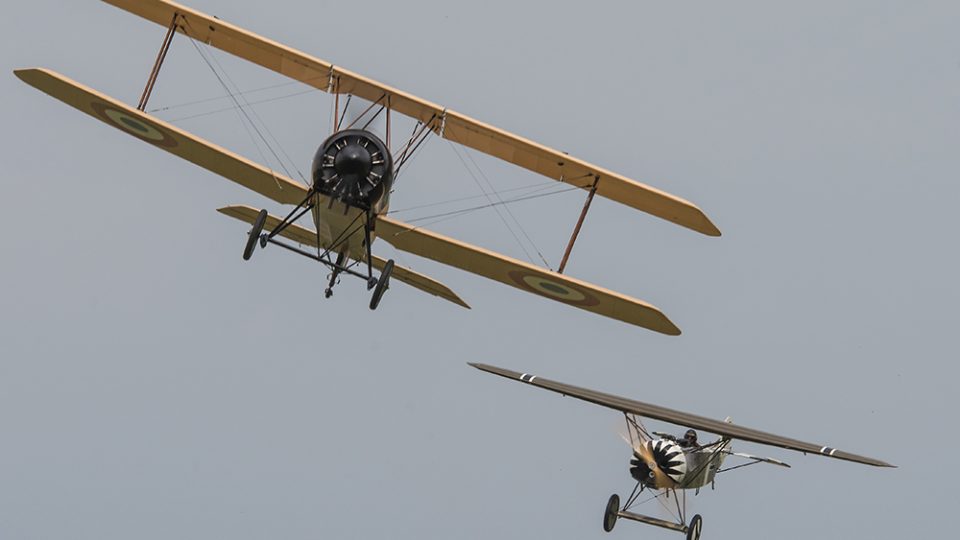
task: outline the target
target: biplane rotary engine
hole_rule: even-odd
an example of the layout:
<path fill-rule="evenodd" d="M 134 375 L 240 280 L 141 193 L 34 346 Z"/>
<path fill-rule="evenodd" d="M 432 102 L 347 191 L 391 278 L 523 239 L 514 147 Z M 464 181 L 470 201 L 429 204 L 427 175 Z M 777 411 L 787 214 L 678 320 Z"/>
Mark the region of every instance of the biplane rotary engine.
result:
<path fill-rule="evenodd" d="M 683 450 L 676 442 L 664 439 L 647 440 L 639 449 L 634 450 L 634 457 L 631 461 L 630 473 L 633 478 L 651 488 L 662 489 L 675 486 L 682 483 L 687 472 L 687 461 Z"/>
<path fill-rule="evenodd" d="M 386 201 L 385 195 L 389 193 L 394 178 L 393 159 L 385 144 L 374 134 L 367 130 L 341 130 L 330 136 L 320 147 L 315 155 L 312 166 L 312 177 L 316 191 L 352 206 L 367 210 L 376 209 Z"/>

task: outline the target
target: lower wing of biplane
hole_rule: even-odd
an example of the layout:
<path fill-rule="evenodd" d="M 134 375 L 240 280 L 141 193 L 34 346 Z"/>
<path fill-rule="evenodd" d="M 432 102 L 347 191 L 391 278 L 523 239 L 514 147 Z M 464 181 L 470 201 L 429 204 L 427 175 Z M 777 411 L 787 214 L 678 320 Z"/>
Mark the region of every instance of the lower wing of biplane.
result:
<path fill-rule="evenodd" d="M 734 439 L 880 467 L 895 467 L 887 462 L 838 450 L 827 446 L 805 442 L 733 424 L 729 419 L 721 421 L 542 378 L 538 376 L 483 364 L 470 363 L 474 368 L 616 410 L 624 414 L 628 433 L 625 439 L 633 450 L 629 471 L 636 483 L 634 489 L 623 504 L 616 493 L 609 498 L 603 517 L 603 527 L 609 533 L 617 521 L 622 518 L 684 533 L 691 540 L 699 538 L 703 519 L 697 514 L 688 522 L 686 518 L 686 491 L 693 490 L 696 495 L 701 487 L 713 485 L 716 474 L 758 463 L 764 463 L 785 467 L 790 467 L 781 460 L 733 452 L 730 445 Z M 678 521 L 671 521 L 635 513 L 630 510 L 639 502 L 659 501 Z M 681 439 L 665 433 L 647 431 L 640 418 L 651 419 L 689 428 L 685 436 Z M 702 430 L 719 436 L 716 440 L 705 443 L 698 442 L 696 430 Z M 745 459 L 745 463 L 721 469 L 724 458 L 730 456 Z M 639 500 L 644 489 L 650 489 L 659 493 L 644 501 Z"/>
<path fill-rule="evenodd" d="M 681 331 L 659 309 L 645 302 L 542 268 L 382 216 L 377 216 L 374 226 L 376 235 L 399 249 L 486 277 L 525 291 L 601 315 L 670 335 L 678 335 Z M 308 194 L 307 188 L 282 175 L 97 91 L 82 85 L 60 74 L 44 69 L 22 69 L 14 72 L 24 82 L 77 109 L 113 127 L 246 187 L 279 203 L 293 205 L 301 203 Z M 461 304 L 462 300 L 440 284 L 429 280 L 429 291 L 427 278 L 405 270 L 398 270 L 411 278 L 407 282 L 420 284 L 419 288 Z M 233 216 L 238 218 L 241 210 L 235 210 Z"/>

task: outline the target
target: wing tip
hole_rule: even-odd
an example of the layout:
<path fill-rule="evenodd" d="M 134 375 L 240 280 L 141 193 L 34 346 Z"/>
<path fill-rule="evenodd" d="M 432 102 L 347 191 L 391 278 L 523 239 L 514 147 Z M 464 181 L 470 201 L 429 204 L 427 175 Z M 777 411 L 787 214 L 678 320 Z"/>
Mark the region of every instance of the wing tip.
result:
<path fill-rule="evenodd" d="M 50 73 L 46 69 L 35 67 L 29 68 L 21 68 L 12 70 L 14 75 L 23 82 L 31 86 L 36 86 L 34 79 L 36 75 Z"/>

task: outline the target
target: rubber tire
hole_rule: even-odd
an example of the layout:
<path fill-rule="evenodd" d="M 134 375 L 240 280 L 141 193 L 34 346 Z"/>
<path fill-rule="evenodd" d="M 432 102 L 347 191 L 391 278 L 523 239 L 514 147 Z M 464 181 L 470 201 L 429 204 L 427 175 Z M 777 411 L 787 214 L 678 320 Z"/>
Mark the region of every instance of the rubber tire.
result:
<path fill-rule="evenodd" d="M 249 234 L 243 253 L 243 260 L 250 260 L 258 242 L 267 218 L 268 217 L 268 213 L 266 209 L 262 209 L 255 220 Z"/>
<path fill-rule="evenodd" d="M 389 287 L 389 282 L 394 266 L 394 260 L 390 259 L 385 264 L 372 295 L 369 307 L 372 310 L 376 310 L 383 295 Z"/>
<path fill-rule="evenodd" d="M 609 533 L 613 530 L 618 518 L 618 515 L 620 503 L 620 497 L 616 494 L 610 495 L 610 497 L 606 506 L 603 519 L 603 527 L 604 531 Z"/>
<path fill-rule="evenodd" d="M 702 518 L 699 514 L 695 514 L 692 518 L 688 527 L 687 535 L 686 536 L 687 540 L 699 540 L 701 534 L 702 526 Z"/>

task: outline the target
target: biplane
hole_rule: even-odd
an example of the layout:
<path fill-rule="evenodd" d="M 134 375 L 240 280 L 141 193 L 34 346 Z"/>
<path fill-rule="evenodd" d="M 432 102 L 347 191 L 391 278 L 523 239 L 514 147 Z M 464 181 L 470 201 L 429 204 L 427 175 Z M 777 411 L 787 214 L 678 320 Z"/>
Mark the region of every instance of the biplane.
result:
<path fill-rule="evenodd" d="M 709 236 L 720 236 L 720 231 L 696 205 L 678 197 L 484 123 L 265 38 L 215 17 L 166 0 L 103 0 L 112 5 L 165 27 L 167 31 L 136 108 L 54 72 L 39 68 L 15 70 L 15 74 L 26 83 L 115 128 L 246 187 L 278 203 L 293 206 L 285 217 L 271 215 L 265 210 L 243 205 L 225 206 L 219 212 L 251 225 L 242 254 L 248 260 L 257 250 L 272 244 L 314 260 L 330 269 L 324 294 L 329 297 L 342 274 L 362 278 L 371 292 L 370 309 L 376 309 L 392 278 L 465 307 L 470 306 L 442 283 L 373 255 L 373 242 L 380 237 L 399 250 L 449 265 L 564 304 L 670 335 L 680 334 L 679 328 L 659 309 L 648 303 L 566 275 L 565 266 L 595 194 Z M 429 136 L 437 136 L 587 192 L 586 199 L 557 271 L 486 250 L 394 219 L 387 213 L 398 172 Z M 216 48 L 333 95 L 335 100 L 331 134 L 321 143 L 312 161 L 310 180 L 303 183 L 200 138 L 145 111 L 172 40 L 182 34 L 199 46 Z M 391 147 L 391 115 L 396 112 L 417 122 L 412 134 L 395 148 Z M 340 111 L 341 95 L 346 106 L 352 100 L 370 104 L 365 112 L 348 124 Z M 384 113 L 387 136 L 379 137 L 365 126 Z M 310 213 L 312 228 L 297 223 Z"/>
<path fill-rule="evenodd" d="M 698 513 L 687 520 L 687 493 L 691 491 L 696 495 L 706 486 L 715 487 L 717 474 L 760 463 L 786 467 L 791 465 L 776 459 L 732 451 L 732 441 L 736 440 L 776 447 L 879 467 L 896 467 L 881 460 L 845 452 L 832 447 L 805 442 L 733 424 L 729 418 L 721 421 L 554 381 L 533 375 L 478 363 L 468 363 L 477 369 L 619 411 L 624 415 L 626 427 L 624 438 L 632 450 L 628 471 L 635 484 L 630 494 L 622 503 L 619 494 L 611 495 L 604 510 L 602 524 L 605 532 L 611 532 L 619 519 L 626 519 L 683 533 L 688 540 L 699 540 L 703 519 Z M 664 432 L 648 431 L 643 422 L 644 418 L 668 423 L 687 428 L 683 436 L 678 437 Z M 632 512 L 636 506 L 657 501 L 674 519 L 668 520 Z M 696 429 L 717 435 L 713 441 L 700 441 Z M 741 463 L 723 468 L 726 457 L 743 459 Z M 644 497 L 645 490 L 653 494 Z"/>

